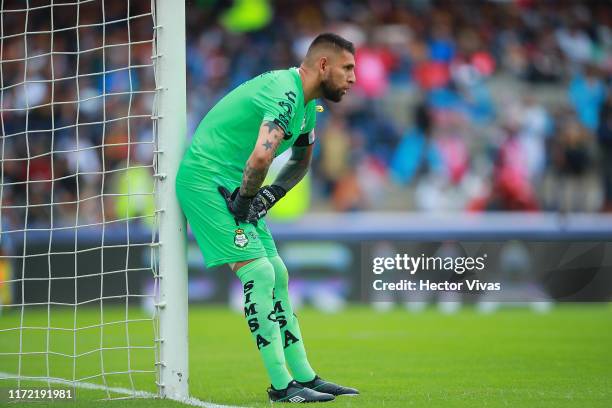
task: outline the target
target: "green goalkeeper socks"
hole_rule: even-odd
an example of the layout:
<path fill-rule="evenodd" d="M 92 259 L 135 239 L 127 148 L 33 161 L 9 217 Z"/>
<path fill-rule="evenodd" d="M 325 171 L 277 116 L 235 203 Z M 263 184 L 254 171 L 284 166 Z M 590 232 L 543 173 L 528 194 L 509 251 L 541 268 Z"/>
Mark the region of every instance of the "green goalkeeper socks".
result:
<path fill-rule="evenodd" d="M 283 343 L 277 320 L 274 314 L 273 292 L 275 281 L 275 269 L 267 258 L 260 258 L 242 267 L 237 271 L 237 275 L 242 283 L 244 291 L 244 311 L 251 333 L 255 340 L 273 387 L 277 389 L 284 389 L 293 380 L 285 365 L 285 358 L 283 352 Z"/>
<path fill-rule="evenodd" d="M 274 269 L 275 278 L 274 293 L 274 311 L 277 319 L 280 325 L 280 332 L 286 361 L 295 379 L 301 382 L 307 382 L 315 379 L 315 373 L 308 362 L 297 317 L 295 316 L 289 299 L 288 286 L 288 272 L 283 260 L 278 256 L 268 258 Z"/>

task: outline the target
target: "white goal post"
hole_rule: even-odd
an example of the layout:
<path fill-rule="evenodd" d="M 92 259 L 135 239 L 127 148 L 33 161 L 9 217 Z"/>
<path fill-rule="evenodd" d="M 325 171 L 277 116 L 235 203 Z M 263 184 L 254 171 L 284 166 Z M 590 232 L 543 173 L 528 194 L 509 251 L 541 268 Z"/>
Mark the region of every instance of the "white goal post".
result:
<path fill-rule="evenodd" d="M 186 225 L 175 194 L 175 181 L 177 169 L 185 149 L 186 117 L 186 88 L 185 3 L 181 1 L 157 0 L 155 17 L 156 23 L 155 27 L 157 52 L 156 59 L 157 106 L 160 117 L 157 121 L 158 147 L 157 159 L 158 171 L 157 197 L 161 211 L 159 216 L 160 288 L 158 308 L 160 319 L 160 390 L 162 395 L 172 398 L 188 398 L 188 366 L 187 315 L 188 301 L 186 233 Z"/>
<path fill-rule="evenodd" d="M 0 388 L 46 387 L 71 389 L 84 398 L 162 397 L 208 406 L 189 397 L 186 225 L 175 195 L 175 176 L 186 145 L 186 99 L 185 2 L 170 0 L 0 0 L 0 367 Z"/>

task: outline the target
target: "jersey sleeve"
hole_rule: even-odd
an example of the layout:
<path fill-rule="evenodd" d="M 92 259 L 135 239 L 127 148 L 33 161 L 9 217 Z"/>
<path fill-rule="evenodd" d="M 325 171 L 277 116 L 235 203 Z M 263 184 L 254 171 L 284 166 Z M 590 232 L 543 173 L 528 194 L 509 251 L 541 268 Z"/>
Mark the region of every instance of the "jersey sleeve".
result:
<path fill-rule="evenodd" d="M 286 135 L 290 134 L 289 126 L 296 110 L 296 103 L 298 92 L 296 88 L 295 82 L 280 74 L 272 78 L 269 81 L 258 94 L 255 101 L 261 109 L 263 113 L 262 121 L 272 121 L 282 128 Z"/>
<path fill-rule="evenodd" d="M 302 133 L 310 133 L 315 128 L 316 124 L 316 100 L 311 100 L 307 105 L 305 111 L 305 124 L 304 129 Z"/>
<path fill-rule="evenodd" d="M 315 140 L 315 134 L 314 129 L 316 125 L 316 104 L 314 100 L 306 106 L 305 113 L 305 120 L 304 127 L 299 137 L 295 140 L 294 145 L 295 146 L 303 147 L 314 144 Z"/>
<path fill-rule="evenodd" d="M 316 139 L 314 129 L 307 133 L 303 133 L 297 138 L 296 139 L 293 145 L 297 147 L 305 147 L 314 144 L 314 143 Z"/>

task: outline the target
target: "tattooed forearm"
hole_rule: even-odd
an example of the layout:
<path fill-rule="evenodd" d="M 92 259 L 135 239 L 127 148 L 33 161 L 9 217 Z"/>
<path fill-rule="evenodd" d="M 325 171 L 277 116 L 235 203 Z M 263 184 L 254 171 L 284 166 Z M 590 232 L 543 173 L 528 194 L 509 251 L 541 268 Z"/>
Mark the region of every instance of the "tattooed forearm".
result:
<path fill-rule="evenodd" d="M 298 162 L 294 162 L 290 160 L 283 167 L 281 171 L 275 180 L 274 184 L 283 187 L 287 191 L 294 187 L 304 177 L 308 170 L 308 166 L 303 166 Z"/>
<path fill-rule="evenodd" d="M 251 167 L 248 162 L 247 165 L 243 173 L 243 177 L 240 190 L 240 194 L 247 197 L 251 197 L 256 195 L 264 180 L 266 176 L 267 172 L 269 166 L 264 168 L 257 168 Z"/>
<path fill-rule="evenodd" d="M 281 186 L 287 191 L 294 187 L 305 175 L 308 171 L 310 164 L 312 153 L 312 148 L 310 147 L 298 148 L 294 147 L 291 159 L 285 164 L 274 182 L 274 184 Z"/>
<path fill-rule="evenodd" d="M 272 121 L 266 121 L 261 125 L 258 138 L 253 151 L 248 159 L 244 171 L 240 191 L 241 195 L 249 197 L 255 195 L 261 186 L 266 176 L 269 167 L 274 157 L 276 151 L 283 138 L 284 133 L 281 127 Z"/>

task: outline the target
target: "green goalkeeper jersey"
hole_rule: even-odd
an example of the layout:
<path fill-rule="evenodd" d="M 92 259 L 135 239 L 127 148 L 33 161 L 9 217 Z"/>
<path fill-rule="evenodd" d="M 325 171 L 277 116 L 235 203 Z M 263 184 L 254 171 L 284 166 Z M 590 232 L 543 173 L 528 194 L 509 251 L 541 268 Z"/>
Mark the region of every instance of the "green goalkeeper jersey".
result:
<path fill-rule="evenodd" d="M 218 102 L 203 119 L 195 131 L 191 144 L 186 153 L 181 164 L 181 172 L 183 176 L 188 175 L 189 181 L 184 176 L 182 182 L 193 183 L 207 181 L 224 180 L 239 186 L 247 160 L 254 148 L 262 121 L 273 121 L 283 129 L 285 135 L 275 154 L 277 156 L 292 146 L 300 135 L 309 133 L 314 129 L 316 120 L 316 109 L 314 99 L 305 106 L 302 83 L 297 68 L 272 71 L 260 75 L 238 86 Z"/>

